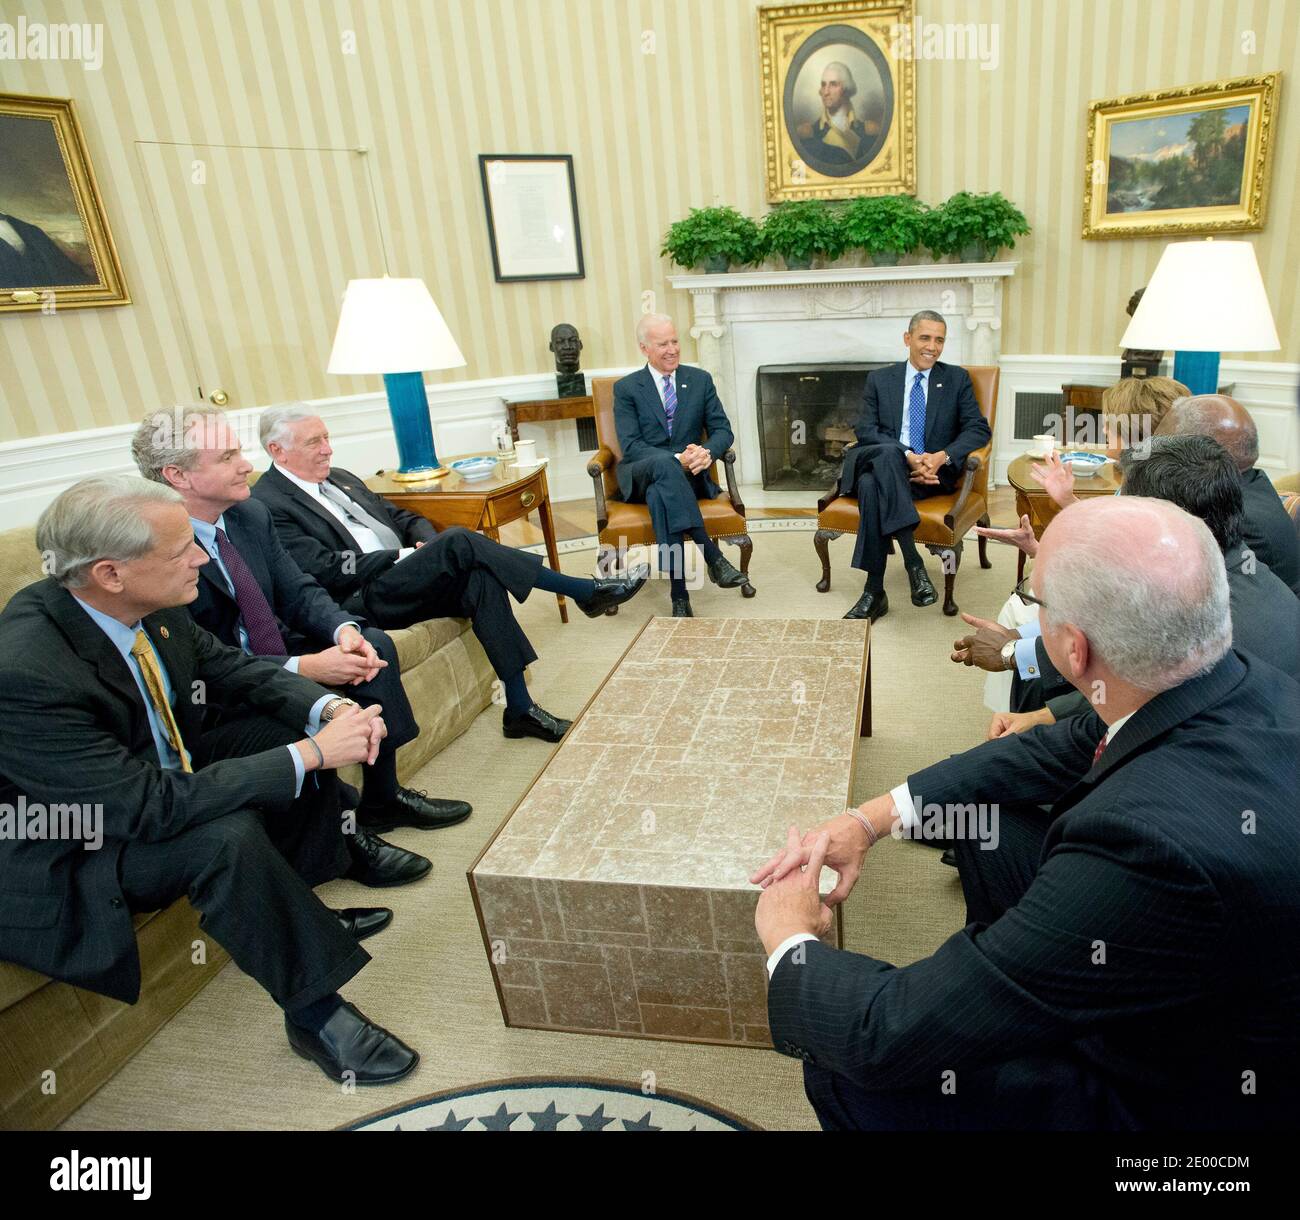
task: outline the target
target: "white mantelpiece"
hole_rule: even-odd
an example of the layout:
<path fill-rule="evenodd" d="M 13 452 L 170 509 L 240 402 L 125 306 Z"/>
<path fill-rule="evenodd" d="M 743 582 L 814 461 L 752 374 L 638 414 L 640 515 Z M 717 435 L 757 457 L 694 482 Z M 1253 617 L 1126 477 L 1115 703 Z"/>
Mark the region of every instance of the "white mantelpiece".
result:
<path fill-rule="evenodd" d="M 752 485 L 761 481 L 756 404 L 756 373 L 760 366 L 779 364 L 820 364 L 901 360 L 907 355 L 902 340 L 907 320 L 920 309 L 934 309 L 950 323 L 943 359 L 954 364 L 995 365 L 999 362 L 1003 280 L 1015 273 L 1018 262 L 979 263 L 676 275 L 668 278 L 672 287 L 692 294 L 691 336 L 697 341 L 697 362 L 713 375 L 735 433 L 740 482 Z"/>

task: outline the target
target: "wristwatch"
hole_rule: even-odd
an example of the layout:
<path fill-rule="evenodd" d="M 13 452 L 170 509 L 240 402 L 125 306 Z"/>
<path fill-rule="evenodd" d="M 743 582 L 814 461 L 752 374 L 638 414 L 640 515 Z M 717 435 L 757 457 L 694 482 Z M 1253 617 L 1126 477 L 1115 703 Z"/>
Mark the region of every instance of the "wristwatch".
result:
<path fill-rule="evenodd" d="M 339 696 L 332 699 L 323 706 L 320 717 L 322 724 L 330 722 L 341 708 L 346 705 L 359 706 L 355 701 L 348 698 Z"/>
<path fill-rule="evenodd" d="M 1002 660 L 1004 670 L 1011 670 L 1015 668 L 1015 647 L 1017 641 L 1011 640 L 1002 646 L 1000 653 Z"/>

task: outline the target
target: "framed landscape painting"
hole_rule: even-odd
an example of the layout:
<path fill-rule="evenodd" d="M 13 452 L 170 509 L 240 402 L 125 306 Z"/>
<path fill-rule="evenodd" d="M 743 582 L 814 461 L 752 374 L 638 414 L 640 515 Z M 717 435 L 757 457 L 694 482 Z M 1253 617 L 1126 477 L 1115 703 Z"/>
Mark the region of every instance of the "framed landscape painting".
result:
<path fill-rule="evenodd" d="M 74 104 L 71 100 L 0 93 L 0 271 L 0 312 L 130 304 L 130 299 L 102 205 Z"/>
<path fill-rule="evenodd" d="M 1268 180 L 1281 74 L 1273 73 L 1093 102 L 1090 106 L 1083 223 L 1083 238 L 1210 234 L 1256 230 L 1264 227 Z"/>
<path fill-rule="evenodd" d="M 913 12 L 911 0 L 843 0 L 839 2 L 765 7 L 758 10 L 767 191 L 770 202 L 802 198 L 845 198 L 862 194 L 915 193 L 913 53 L 911 39 Z"/>

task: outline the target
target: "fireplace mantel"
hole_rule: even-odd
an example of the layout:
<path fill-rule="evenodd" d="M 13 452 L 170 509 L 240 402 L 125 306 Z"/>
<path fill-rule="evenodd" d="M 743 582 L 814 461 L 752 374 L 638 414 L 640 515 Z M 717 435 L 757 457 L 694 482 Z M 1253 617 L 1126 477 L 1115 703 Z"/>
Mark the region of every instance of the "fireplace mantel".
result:
<path fill-rule="evenodd" d="M 902 337 L 907 319 L 920 309 L 935 309 L 950 322 L 944 360 L 957 364 L 997 365 L 1000 354 L 1003 280 L 1015 274 L 1018 262 L 991 262 L 674 275 L 668 278 L 673 288 L 691 293 L 692 313 L 690 332 L 697 344 L 697 363 L 712 374 L 736 435 L 738 473 L 743 483 L 756 484 L 760 479 L 755 378 L 759 365 L 814 362 L 891 361 L 906 358 Z"/>

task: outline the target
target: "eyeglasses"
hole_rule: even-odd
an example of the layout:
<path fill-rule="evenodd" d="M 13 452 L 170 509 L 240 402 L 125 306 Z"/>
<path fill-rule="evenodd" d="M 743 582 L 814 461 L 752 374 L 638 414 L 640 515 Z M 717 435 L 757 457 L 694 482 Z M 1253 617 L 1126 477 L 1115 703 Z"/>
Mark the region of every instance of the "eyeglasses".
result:
<path fill-rule="evenodd" d="M 1019 582 L 1015 587 L 1014 594 L 1020 598 L 1023 602 L 1030 605 L 1045 606 L 1045 603 L 1028 591 L 1030 576 L 1026 575 Z"/>

